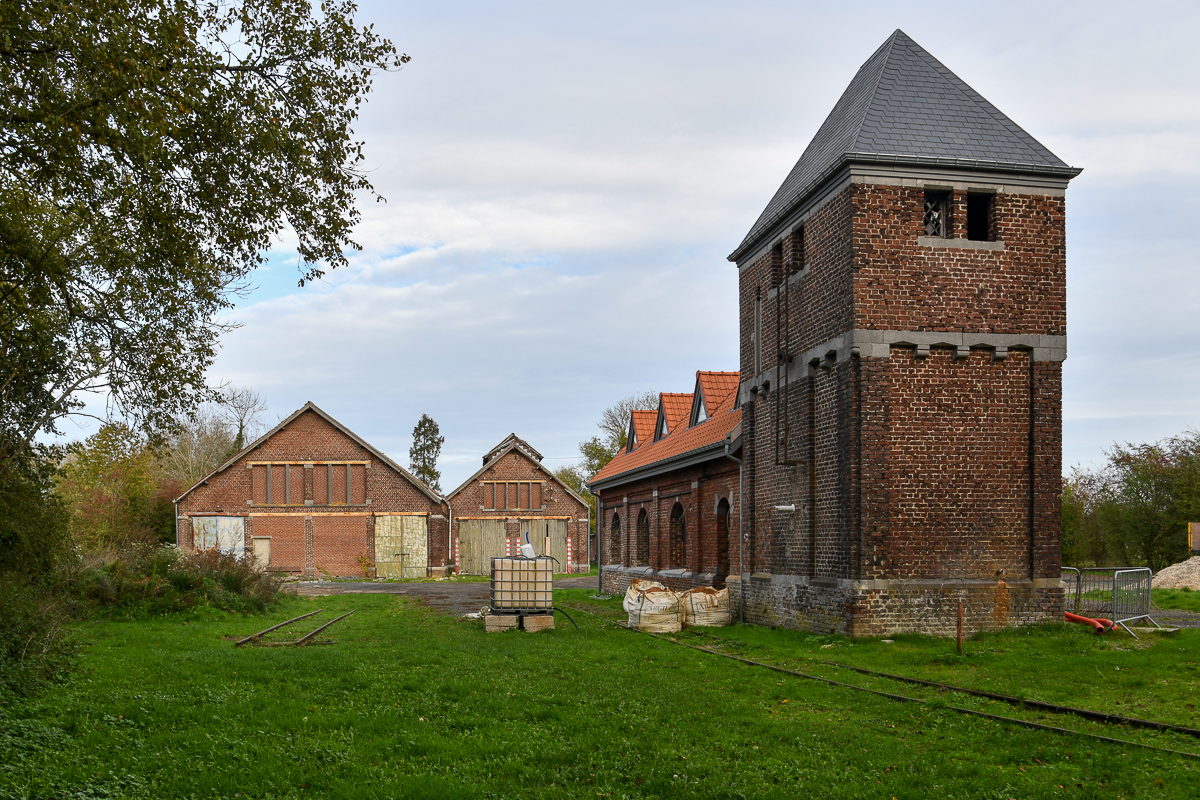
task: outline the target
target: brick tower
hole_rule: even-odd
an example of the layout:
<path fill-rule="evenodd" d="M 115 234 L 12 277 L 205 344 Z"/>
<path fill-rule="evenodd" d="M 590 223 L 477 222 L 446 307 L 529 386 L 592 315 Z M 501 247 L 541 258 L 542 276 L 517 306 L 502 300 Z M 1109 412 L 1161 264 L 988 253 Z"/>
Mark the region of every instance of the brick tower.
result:
<path fill-rule="evenodd" d="M 751 621 L 860 635 L 907 631 L 952 633 L 960 600 L 964 601 L 967 630 L 998 628 L 1062 616 L 1060 581 L 1061 365 L 1066 355 L 1065 188 L 1080 169 L 1069 167 L 898 29 L 864 64 L 731 259 L 738 265 L 745 486 L 742 580 L 730 582 Z"/>

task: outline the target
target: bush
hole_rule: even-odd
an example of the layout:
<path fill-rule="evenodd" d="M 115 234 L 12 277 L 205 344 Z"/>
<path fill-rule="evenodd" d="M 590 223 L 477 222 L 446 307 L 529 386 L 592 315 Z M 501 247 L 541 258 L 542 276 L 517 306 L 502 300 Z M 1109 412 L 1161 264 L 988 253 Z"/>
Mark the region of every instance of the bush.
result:
<path fill-rule="evenodd" d="M 279 587 L 279 581 L 237 558 L 214 551 L 187 555 L 170 546 L 133 545 L 122 550 L 91 557 L 73 580 L 73 594 L 80 613 L 132 616 L 154 615 L 174 613 L 205 605 L 225 610 L 246 613 L 263 611 L 275 603 Z"/>
<path fill-rule="evenodd" d="M 51 592 L 37 588 L 15 572 L 0 573 L 0 704 L 13 695 L 31 695 L 47 683 L 60 678 L 71 666 L 77 651 L 74 641 L 68 637 L 63 626 L 66 618 L 65 609 Z"/>

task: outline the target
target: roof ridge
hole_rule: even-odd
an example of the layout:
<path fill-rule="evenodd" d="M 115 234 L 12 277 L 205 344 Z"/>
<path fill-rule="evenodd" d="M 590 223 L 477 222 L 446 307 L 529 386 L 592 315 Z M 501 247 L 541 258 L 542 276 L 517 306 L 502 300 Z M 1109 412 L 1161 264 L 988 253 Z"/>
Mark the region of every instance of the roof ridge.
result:
<path fill-rule="evenodd" d="M 767 237 L 778 233 L 781 224 L 850 163 L 898 164 L 921 168 L 984 170 L 1051 176 L 1068 180 L 1082 171 L 1072 168 L 898 27 L 860 66 L 788 174 L 729 259 L 738 262 Z"/>
<path fill-rule="evenodd" d="M 858 141 L 867 118 L 871 113 L 879 94 L 879 88 L 895 47 L 896 42 L 899 36 L 909 37 L 898 27 L 889 37 L 864 64 L 869 63 L 882 49 L 887 48 L 887 53 L 883 59 L 870 94 L 870 99 L 854 133 L 850 140 L 853 149 L 857 149 Z"/>

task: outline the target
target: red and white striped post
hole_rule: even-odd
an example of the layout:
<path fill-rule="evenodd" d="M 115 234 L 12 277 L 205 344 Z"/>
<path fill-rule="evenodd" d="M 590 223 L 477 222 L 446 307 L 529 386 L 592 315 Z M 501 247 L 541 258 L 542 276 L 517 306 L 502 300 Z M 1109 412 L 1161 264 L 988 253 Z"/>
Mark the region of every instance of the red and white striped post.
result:
<path fill-rule="evenodd" d="M 569 534 L 566 542 L 567 560 L 567 572 L 572 573 L 572 538 Z"/>
<path fill-rule="evenodd" d="M 459 537 L 457 535 L 454 540 L 454 556 L 455 572 L 459 573 L 461 568 L 460 565 Z"/>
<path fill-rule="evenodd" d="M 506 557 L 512 557 L 512 544 L 511 535 L 506 534 Z"/>

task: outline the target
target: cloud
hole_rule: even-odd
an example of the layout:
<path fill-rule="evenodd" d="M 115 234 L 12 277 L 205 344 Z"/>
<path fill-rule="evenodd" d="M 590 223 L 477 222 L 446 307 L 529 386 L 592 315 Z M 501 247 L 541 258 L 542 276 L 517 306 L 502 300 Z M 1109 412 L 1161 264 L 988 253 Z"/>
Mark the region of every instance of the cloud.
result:
<path fill-rule="evenodd" d="M 452 487 L 475 470 L 480 456 L 511 431 L 528 439 L 558 467 L 590 435 L 603 408 L 642 390 L 688 391 L 696 369 L 737 369 L 737 273 L 725 260 L 775 191 L 863 60 L 899 26 L 1067 162 L 1086 169 L 1068 191 L 1069 359 L 1064 366 L 1065 463 L 1096 460 L 1111 441 L 1174 434 L 1200 416 L 1193 320 L 1200 317 L 1196 175 L 1200 165 L 1200 62 L 1192 54 L 1198 11 L 1189 3 L 1162 3 L 1132 13 L 1119 4 L 1011 2 L 962 6 L 949 16 L 889 3 L 541 3 L 391 4 L 363 2 L 359 13 L 415 58 L 402 72 L 379 76 L 355 134 L 364 141 L 371 179 L 387 203 L 364 202 L 356 239 L 365 249 L 316 284 L 296 290 L 295 257 L 285 236 L 256 280 L 260 286 L 231 315 L 244 325 L 226 338 L 212 378 L 255 386 L 282 415 L 310 399 L 405 464 L 410 432 L 422 412 L 434 416 L 446 437 L 443 487 Z"/>

